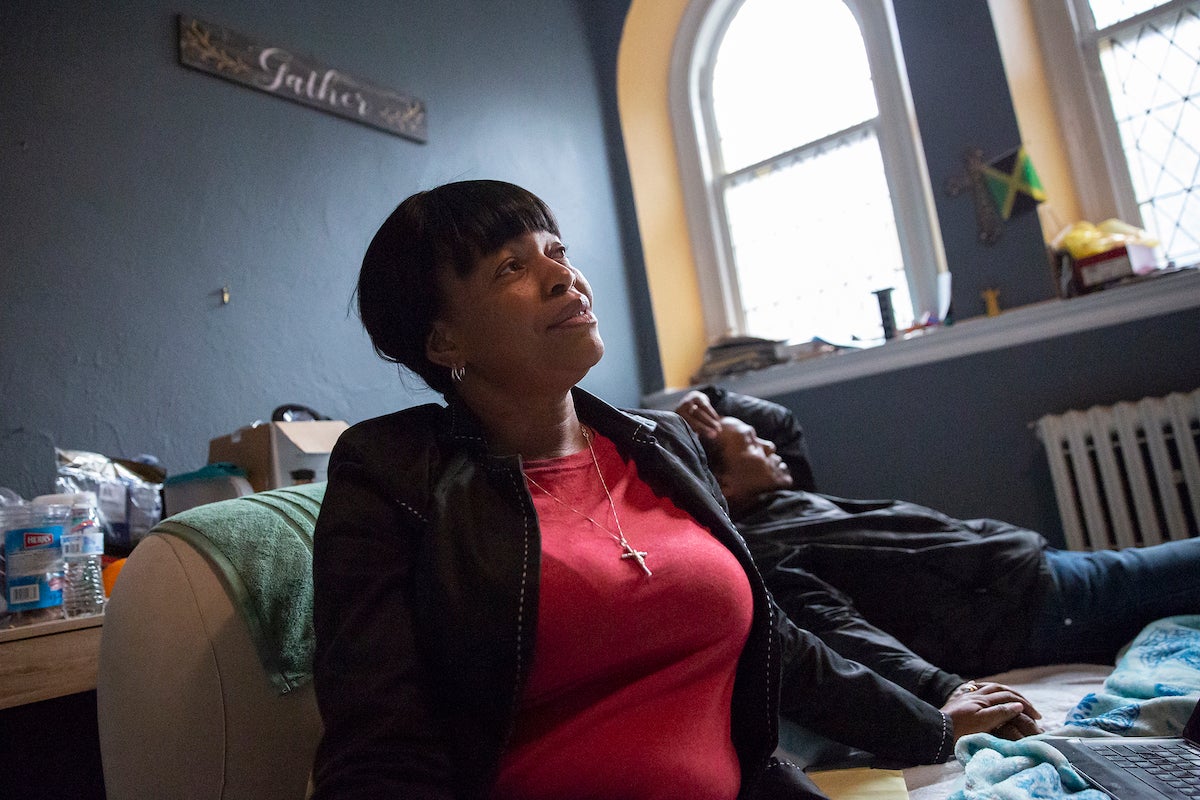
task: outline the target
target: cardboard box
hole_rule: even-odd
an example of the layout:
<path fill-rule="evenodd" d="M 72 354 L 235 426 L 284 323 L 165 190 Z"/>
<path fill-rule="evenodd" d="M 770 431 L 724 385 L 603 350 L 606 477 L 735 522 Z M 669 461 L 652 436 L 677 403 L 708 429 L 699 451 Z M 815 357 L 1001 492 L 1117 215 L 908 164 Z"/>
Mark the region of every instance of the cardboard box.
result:
<path fill-rule="evenodd" d="M 163 517 L 171 516 L 197 506 L 243 496 L 253 493 L 253 488 L 246 477 L 234 475 L 214 476 L 191 478 L 164 483 L 163 490 Z"/>
<path fill-rule="evenodd" d="M 1073 269 L 1075 283 L 1078 289 L 1085 292 L 1134 275 L 1142 275 L 1155 270 L 1157 266 L 1154 250 L 1143 245 L 1130 244 L 1075 261 Z"/>
<path fill-rule="evenodd" d="M 349 425 L 343 421 L 300 421 L 296 422 L 273 422 L 243 428 L 231 434 L 210 440 L 208 463 L 230 462 L 242 468 L 254 490 L 259 491 L 294 484 L 290 472 L 300 469 L 311 469 L 317 482 L 326 480 L 329 455 L 339 436 Z"/>

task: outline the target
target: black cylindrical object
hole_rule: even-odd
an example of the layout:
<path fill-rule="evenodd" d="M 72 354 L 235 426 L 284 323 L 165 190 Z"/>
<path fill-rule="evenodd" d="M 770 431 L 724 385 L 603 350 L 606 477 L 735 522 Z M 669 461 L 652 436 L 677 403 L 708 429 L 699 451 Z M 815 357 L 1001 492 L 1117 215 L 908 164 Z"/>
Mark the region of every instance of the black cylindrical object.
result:
<path fill-rule="evenodd" d="M 894 288 L 888 288 L 879 290 L 873 292 L 877 297 L 882 323 L 884 339 L 889 340 L 895 338 L 896 334 L 896 325 L 891 296 Z"/>

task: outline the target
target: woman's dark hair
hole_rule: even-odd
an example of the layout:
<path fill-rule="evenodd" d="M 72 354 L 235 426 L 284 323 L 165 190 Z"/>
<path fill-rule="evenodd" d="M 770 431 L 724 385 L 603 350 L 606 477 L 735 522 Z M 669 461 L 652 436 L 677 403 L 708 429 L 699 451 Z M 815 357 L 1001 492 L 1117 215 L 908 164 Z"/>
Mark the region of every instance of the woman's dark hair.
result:
<path fill-rule="evenodd" d="M 494 252 L 514 237 L 527 232 L 547 232 L 560 236 L 556 219 L 543 201 L 523 188 L 502 181 L 482 180 L 451 183 L 410 196 L 393 211 L 376 233 L 364 256 L 356 291 L 359 316 L 378 356 L 408 368 L 434 389 L 444 394 L 452 387 L 448 369 L 433 363 L 426 356 L 426 342 L 434 321 L 443 310 L 439 276 L 449 268 L 460 278 L 469 275 L 480 257 Z"/>

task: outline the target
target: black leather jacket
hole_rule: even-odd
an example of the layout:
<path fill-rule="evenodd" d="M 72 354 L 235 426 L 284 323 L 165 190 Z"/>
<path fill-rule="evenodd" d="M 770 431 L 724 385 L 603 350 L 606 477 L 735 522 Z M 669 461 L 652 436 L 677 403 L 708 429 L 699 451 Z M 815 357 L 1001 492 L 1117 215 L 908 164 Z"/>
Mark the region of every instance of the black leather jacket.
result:
<path fill-rule="evenodd" d="M 516 456 L 490 455 L 477 420 L 452 397 L 447 408 L 430 404 L 361 423 L 344 432 L 330 458 L 328 487 L 314 536 L 315 689 L 325 728 L 314 768 L 315 799 L 484 797 L 508 738 L 535 647 L 540 545 L 537 517 Z M 738 667 L 733 696 L 732 736 L 743 770 L 743 797 L 805 797 L 802 776 L 794 776 L 795 793 L 765 789 L 788 768 L 771 765 L 780 711 L 838 741 L 910 764 L 946 760 L 952 748 L 950 722 L 939 710 L 856 663 L 845 660 L 787 620 L 771 600 L 741 538 L 732 525 L 696 438 L 678 416 L 663 412 L 622 413 L 582 391 L 574 391 L 579 418 L 613 441 L 655 491 L 668 496 L 729 548 L 746 570 L 755 602 L 752 629 Z"/>
<path fill-rule="evenodd" d="M 930 508 L 898 500 L 851 500 L 817 493 L 802 429 L 785 406 L 715 387 L 704 387 L 718 412 L 745 420 L 765 439 L 773 440 L 793 475 L 796 489 L 766 493 L 753 508 L 740 509 L 735 521 L 778 604 L 797 624 L 813 632 L 842 655 L 865 664 L 938 706 L 963 679 L 946 669 L 975 677 L 999 673 L 1015 665 L 1052 582 L 1044 554 L 1048 542 L 1039 534 L 995 519 L 959 520 Z"/>

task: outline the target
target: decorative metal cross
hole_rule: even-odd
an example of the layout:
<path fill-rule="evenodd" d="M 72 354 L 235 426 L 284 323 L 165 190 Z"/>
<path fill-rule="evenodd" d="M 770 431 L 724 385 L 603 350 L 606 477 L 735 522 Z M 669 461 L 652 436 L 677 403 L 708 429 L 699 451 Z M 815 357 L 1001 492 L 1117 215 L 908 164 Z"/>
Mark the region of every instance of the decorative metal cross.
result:
<path fill-rule="evenodd" d="M 970 149 L 964 157 L 965 167 L 963 172 L 953 176 L 947 182 L 946 189 L 949 196 L 954 197 L 969 191 L 974 205 L 979 229 L 978 238 L 983 244 L 994 245 L 1003 234 L 1003 223 L 984 182 L 983 173 L 986 166 L 980 149 Z"/>
<path fill-rule="evenodd" d="M 646 551 L 638 551 L 626 542 L 622 542 L 622 546 L 625 552 L 621 556 L 621 560 L 633 559 L 644 572 L 647 576 L 651 576 L 652 572 L 645 563 L 645 557 L 649 553 Z"/>

